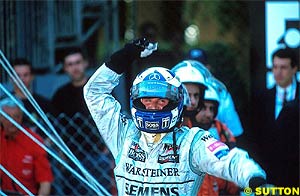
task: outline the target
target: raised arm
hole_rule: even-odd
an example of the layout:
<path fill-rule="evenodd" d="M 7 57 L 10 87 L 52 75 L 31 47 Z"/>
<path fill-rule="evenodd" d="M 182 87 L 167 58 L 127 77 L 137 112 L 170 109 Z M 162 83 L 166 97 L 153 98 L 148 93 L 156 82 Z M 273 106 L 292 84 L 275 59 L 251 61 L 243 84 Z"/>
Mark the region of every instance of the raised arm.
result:
<path fill-rule="evenodd" d="M 111 94 L 112 90 L 117 86 L 122 73 L 132 64 L 135 59 L 151 54 L 155 46 L 152 45 L 144 39 L 141 39 L 125 45 L 125 47 L 114 53 L 111 57 L 109 61 L 100 66 L 92 76 L 84 87 L 84 96 L 86 103 L 93 118 L 102 137 L 115 158 L 120 150 L 120 147 L 126 134 L 128 127 L 133 126 L 132 121 L 127 119 L 120 113 L 121 109 L 121 105 L 119 103 Z"/>
<path fill-rule="evenodd" d="M 119 79 L 121 75 L 113 71 L 103 64 L 92 76 L 84 87 L 84 97 L 89 110 L 103 139 L 108 147 L 111 151 L 114 156 L 116 156 L 118 151 L 118 147 L 117 143 L 119 138 L 121 138 L 124 133 L 122 127 L 123 127 L 121 119 L 121 106 L 117 100 L 111 95 L 113 88 L 118 85 Z"/>

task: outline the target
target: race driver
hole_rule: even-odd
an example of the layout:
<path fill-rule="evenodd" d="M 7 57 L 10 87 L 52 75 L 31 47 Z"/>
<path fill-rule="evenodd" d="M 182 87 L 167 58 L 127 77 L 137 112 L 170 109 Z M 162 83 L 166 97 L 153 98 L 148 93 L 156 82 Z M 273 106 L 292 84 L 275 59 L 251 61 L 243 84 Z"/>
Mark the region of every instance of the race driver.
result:
<path fill-rule="evenodd" d="M 150 43 L 145 39 L 139 39 L 130 43 L 112 55 L 109 61 L 100 66 L 92 76 L 84 87 L 84 97 L 90 112 L 104 141 L 114 157 L 116 166 L 114 170 L 115 178 L 119 195 L 196 195 L 206 173 L 235 182 L 242 188 L 247 187 L 254 188 L 266 184 L 266 174 L 256 162 L 249 158 L 247 152 L 241 149 L 235 148 L 231 150 L 224 144 L 216 139 L 208 132 L 196 127 L 190 129 L 185 126 L 181 127 L 184 95 L 182 84 L 172 71 L 165 68 L 153 66 L 138 74 L 133 83 L 130 93 L 131 119 L 121 113 L 121 105 L 112 95 L 112 90 L 116 87 L 123 72 L 128 69 L 135 59 L 146 57 L 157 49 L 157 43 Z"/>

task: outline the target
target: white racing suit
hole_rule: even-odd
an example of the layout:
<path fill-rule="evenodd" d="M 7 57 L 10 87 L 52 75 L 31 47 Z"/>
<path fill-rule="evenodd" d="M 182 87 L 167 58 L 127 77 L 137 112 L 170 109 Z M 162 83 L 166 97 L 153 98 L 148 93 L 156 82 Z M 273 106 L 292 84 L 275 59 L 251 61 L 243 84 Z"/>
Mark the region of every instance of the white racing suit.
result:
<path fill-rule="evenodd" d="M 110 94 L 119 81 L 120 75 L 111 70 L 104 63 L 92 76 L 84 87 L 84 95 L 87 105 L 100 133 L 114 157 L 116 165 L 114 171 L 119 195 L 196 195 L 206 173 L 232 181 L 242 187 L 248 187 L 250 178 L 255 177 L 260 177 L 265 178 L 265 173 L 260 166 L 250 159 L 245 151 L 235 148 L 229 152 L 228 147 L 224 144 L 214 139 L 210 133 L 197 128 L 188 129 L 187 127 L 175 128 L 175 135 L 171 132 L 164 136 L 158 143 L 151 147 L 148 147 L 144 137 L 141 137 L 141 133 L 136 127 L 132 120 L 127 118 L 120 113 L 121 107 L 117 100 Z M 176 141 L 176 148 L 174 151 L 174 145 L 173 141 Z"/>

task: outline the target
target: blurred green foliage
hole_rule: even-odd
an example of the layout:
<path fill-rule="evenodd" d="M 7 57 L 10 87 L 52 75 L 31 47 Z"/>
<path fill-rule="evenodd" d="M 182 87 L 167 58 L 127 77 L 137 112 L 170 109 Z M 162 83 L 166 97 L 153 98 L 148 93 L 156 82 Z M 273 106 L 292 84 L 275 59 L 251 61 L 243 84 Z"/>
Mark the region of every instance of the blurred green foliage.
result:
<path fill-rule="evenodd" d="M 250 52 L 249 15 L 248 5 L 246 1 L 235 1 L 216 0 L 212 1 L 187 1 L 183 9 L 184 12 L 183 19 L 187 25 L 192 24 L 198 24 L 201 32 L 201 28 L 208 23 L 215 25 L 216 34 L 218 38 L 215 40 L 204 40 L 200 38 L 200 43 L 194 47 L 204 48 L 208 54 L 208 61 L 212 68 L 212 73 L 225 84 L 232 95 L 237 109 L 243 121 L 247 121 L 249 97 L 250 95 L 250 63 L 249 56 Z M 191 48 L 189 47 L 184 49 L 187 50 Z"/>

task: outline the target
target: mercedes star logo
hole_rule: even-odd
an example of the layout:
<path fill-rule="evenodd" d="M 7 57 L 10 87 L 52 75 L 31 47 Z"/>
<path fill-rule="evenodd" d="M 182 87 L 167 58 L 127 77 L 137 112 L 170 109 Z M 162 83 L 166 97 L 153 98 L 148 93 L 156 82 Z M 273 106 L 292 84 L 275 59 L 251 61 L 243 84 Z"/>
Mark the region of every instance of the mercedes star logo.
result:
<path fill-rule="evenodd" d="M 152 73 L 149 77 L 150 80 L 159 80 L 160 79 L 160 75 L 156 73 Z"/>

